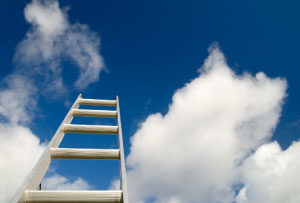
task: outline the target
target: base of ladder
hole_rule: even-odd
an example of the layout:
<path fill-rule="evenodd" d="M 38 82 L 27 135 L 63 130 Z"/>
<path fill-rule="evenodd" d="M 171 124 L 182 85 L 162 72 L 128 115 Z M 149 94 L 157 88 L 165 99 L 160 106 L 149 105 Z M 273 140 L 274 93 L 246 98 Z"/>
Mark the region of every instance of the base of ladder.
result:
<path fill-rule="evenodd" d="M 40 191 L 36 190 L 26 190 L 25 193 L 25 202 L 28 203 L 72 203 L 92 203 L 90 202 L 97 203 L 121 203 L 123 202 L 122 197 L 122 191 L 120 190 L 99 190 L 77 191 L 64 191 L 44 190 Z"/>

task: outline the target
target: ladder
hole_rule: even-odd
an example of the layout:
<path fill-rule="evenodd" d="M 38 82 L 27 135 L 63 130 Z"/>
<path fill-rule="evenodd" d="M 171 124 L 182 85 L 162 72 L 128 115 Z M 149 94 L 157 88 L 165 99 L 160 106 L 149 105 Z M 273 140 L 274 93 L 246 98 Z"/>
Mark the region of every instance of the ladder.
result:
<path fill-rule="evenodd" d="M 14 197 L 13 202 L 24 203 L 48 203 L 52 202 L 61 203 L 73 202 L 80 203 L 78 202 L 121 203 L 128 203 L 127 181 L 126 176 L 125 160 L 123 144 L 119 103 L 118 95 L 115 100 L 83 99 L 81 93 L 77 98 L 53 137 L 48 146 L 27 178 L 21 186 Z M 52 159 L 93 159 L 120 160 L 120 190 L 98 190 L 76 191 L 40 190 L 40 183 Z M 107 134 L 118 134 L 119 149 L 98 149 L 66 148 L 58 148 L 63 138 L 66 133 L 84 133 Z M 112 117 L 117 119 L 118 126 L 92 125 L 84 125 L 70 124 L 74 116 L 95 117 Z M 116 111 L 108 110 L 97 110 L 79 109 L 79 105 L 116 106 Z"/>

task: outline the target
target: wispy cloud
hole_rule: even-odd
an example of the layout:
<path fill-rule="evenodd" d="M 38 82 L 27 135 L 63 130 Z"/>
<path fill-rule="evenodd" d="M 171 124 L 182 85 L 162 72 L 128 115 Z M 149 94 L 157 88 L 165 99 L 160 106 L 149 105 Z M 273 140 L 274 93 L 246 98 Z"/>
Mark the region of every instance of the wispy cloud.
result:
<path fill-rule="evenodd" d="M 7 122 L 15 124 L 20 123 L 28 123 L 33 117 L 33 112 L 36 106 L 36 102 L 35 97 L 37 89 L 28 78 L 26 78 L 18 74 L 9 75 L 1 81 L 1 85 L 2 89 L 0 89 L 0 113 L 7 121 Z"/>
<path fill-rule="evenodd" d="M 71 181 L 65 177 L 58 174 L 52 174 L 49 176 L 44 178 L 42 182 L 42 189 L 45 190 L 86 190 L 90 189 L 90 185 L 83 179 L 79 177 L 73 181 Z"/>
<path fill-rule="evenodd" d="M 62 93 L 64 88 L 62 74 L 62 60 L 70 60 L 75 66 L 79 68 L 79 76 L 75 82 L 75 86 L 79 91 L 85 88 L 90 84 L 99 81 L 99 74 L 105 67 L 101 56 L 99 52 L 100 41 L 98 35 L 90 30 L 88 26 L 80 23 L 72 24 L 68 21 L 67 10 L 59 8 L 58 1 L 40 1 L 34 0 L 27 5 L 24 12 L 26 20 L 31 26 L 30 30 L 28 31 L 24 40 L 18 45 L 14 59 L 21 67 L 26 66 L 25 71 L 34 74 L 38 74 L 42 79 L 49 92 L 53 92 L 57 94 Z"/>
<path fill-rule="evenodd" d="M 251 180 L 243 181 L 240 167 L 248 156 L 271 137 L 279 119 L 287 85 L 285 80 L 280 78 L 271 79 L 261 72 L 253 76 L 247 73 L 239 76 L 234 73 L 227 64 L 224 55 L 215 43 L 209 49 L 209 55 L 199 72 L 199 76 L 175 92 L 167 114 L 163 115 L 159 113 L 150 115 L 141 125 L 131 140 L 131 151 L 127 159 L 129 169 L 128 173 L 129 189 L 129 194 L 132 202 L 156 202 L 160 203 L 173 202 L 192 203 L 196 202 L 225 203 L 248 199 L 248 189 L 241 187 L 243 184 L 252 189 Z M 261 201 L 257 200 L 245 202 L 273 202 L 266 199 Z M 240 195 L 236 198 L 236 192 L 242 188 Z M 257 186 L 264 192 L 263 188 L 255 184 Z"/>

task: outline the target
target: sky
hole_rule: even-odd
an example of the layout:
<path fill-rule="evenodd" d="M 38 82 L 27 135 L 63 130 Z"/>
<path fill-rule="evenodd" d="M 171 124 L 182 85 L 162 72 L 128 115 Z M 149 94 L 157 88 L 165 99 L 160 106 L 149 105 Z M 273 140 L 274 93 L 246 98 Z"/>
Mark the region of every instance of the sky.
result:
<path fill-rule="evenodd" d="M 1 3 L 0 62 L 0 202 L 10 202 L 15 192 L 27 175 L 54 134 L 78 95 L 82 93 L 84 98 L 112 99 L 119 95 L 127 172 L 130 203 L 255 203 L 259 202 L 280 203 L 300 203 L 300 141 L 300 98 L 298 91 L 300 28 L 299 2 L 295 1 L 191 1 L 91 1 L 74 0 L 70 1 L 44 0 L 20 1 L 12 0 Z M 42 182 L 42 189 L 75 190 L 98 189 L 103 190 L 116 188 L 118 184 L 119 166 L 117 161 L 95 160 L 53 160 Z M 112 135 L 67 134 L 60 147 L 101 148 L 117 148 L 117 137 Z M 115 119 L 74 118 L 73 123 L 81 124 L 116 125 Z M 94 107 L 83 106 L 80 108 L 112 109 L 105 107 Z"/>

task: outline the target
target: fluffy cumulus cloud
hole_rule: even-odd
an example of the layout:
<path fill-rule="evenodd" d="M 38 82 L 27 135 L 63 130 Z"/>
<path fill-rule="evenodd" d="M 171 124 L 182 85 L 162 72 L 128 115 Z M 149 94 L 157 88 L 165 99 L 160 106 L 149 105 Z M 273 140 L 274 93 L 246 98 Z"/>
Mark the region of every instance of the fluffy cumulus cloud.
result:
<path fill-rule="evenodd" d="M 99 81 L 99 72 L 104 69 L 103 60 L 99 53 L 100 40 L 96 33 L 90 31 L 87 25 L 76 23 L 78 24 L 70 24 L 66 11 L 60 8 L 59 7 L 58 1 L 51 1 L 49 0 L 41 1 L 34 0 L 27 5 L 24 12 L 26 20 L 31 26 L 31 28 L 26 35 L 25 39 L 19 44 L 15 57 L 15 61 L 22 66 L 28 66 L 31 68 L 26 68 L 26 72 L 30 72 L 33 74 L 40 74 L 43 78 L 44 84 L 48 92 L 63 93 L 64 85 L 62 75 L 62 61 L 67 60 L 71 61 L 75 66 L 79 68 L 79 75 L 75 83 L 75 87 L 79 90 L 86 88 L 91 83 Z"/>
<path fill-rule="evenodd" d="M 270 156 L 275 156 L 271 162 L 263 163 L 269 157 L 261 157 L 263 165 L 260 169 L 254 166 L 258 163 L 255 157 L 260 157 L 260 146 L 269 140 L 278 122 L 287 85 L 285 80 L 280 78 L 269 78 L 263 73 L 258 73 L 254 76 L 248 73 L 237 75 L 230 69 L 223 54 L 217 46 L 213 45 L 209 49 L 209 55 L 200 69 L 198 77 L 186 84 L 174 93 L 168 112 L 164 115 L 158 113 L 150 115 L 141 125 L 131 140 L 131 151 L 127 159 L 128 167 L 129 194 L 132 202 L 156 202 L 161 203 L 172 202 L 196 203 L 200 202 L 215 203 L 227 203 L 239 201 L 259 202 L 273 202 L 268 199 L 260 201 L 255 197 L 258 191 L 262 193 L 268 185 L 258 186 L 263 182 L 268 169 L 284 162 L 288 166 L 288 155 L 276 158 L 277 153 L 282 153 L 278 148 L 270 152 Z M 294 164 L 295 172 L 300 169 L 299 164 Z M 242 171 L 241 169 L 246 159 L 248 164 Z M 272 184 L 272 179 L 270 175 L 268 179 Z M 255 155 L 250 155 L 259 148 Z M 297 194 L 291 190 L 289 194 Z M 278 184 L 283 179 L 278 178 Z M 248 171 L 253 171 L 252 176 Z"/>
<path fill-rule="evenodd" d="M 300 181 L 300 141 L 294 143 L 286 150 L 282 150 L 277 142 L 268 143 L 261 146 L 255 153 L 255 154 L 247 159 L 242 167 L 241 172 L 243 178 L 243 182 L 245 185 L 238 196 L 238 203 L 270 202 L 271 203 L 296 203 L 300 202 L 300 188 L 298 184 Z"/>
<path fill-rule="evenodd" d="M 40 144 L 40 140 L 27 128 L 22 126 L 17 125 L 5 124 L 0 124 L 0 164 L 0 202 L 3 203 L 10 202 L 10 200 L 18 188 L 22 183 L 25 177 L 27 176 L 41 154 L 44 148 L 44 146 Z"/>

